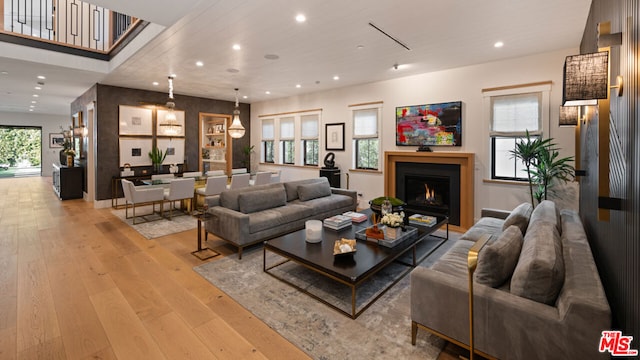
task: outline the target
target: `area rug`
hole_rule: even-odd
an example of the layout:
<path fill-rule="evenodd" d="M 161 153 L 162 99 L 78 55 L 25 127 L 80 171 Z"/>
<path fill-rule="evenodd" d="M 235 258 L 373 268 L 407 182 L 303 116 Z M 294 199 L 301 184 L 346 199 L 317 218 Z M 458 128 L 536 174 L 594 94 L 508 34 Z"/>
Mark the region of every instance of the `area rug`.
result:
<path fill-rule="evenodd" d="M 359 359 L 364 358 L 387 359 L 436 359 L 444 344 L 442 340 L 424 331 L 419 331 L 416 347 L 411 345 L 409 275 L 405 276 L 355 320 L 346 316 L 305 294 L 263 272 L 263 252 L 261 248 L 255 248 L 243 254 L 243 260 L 238 260 L 236 256 L 227 257 L 198 266 L 194 270 L 247 309 L 295 345 L 315 359 Z M 306 290 L 319 294 L 326 300 L 342 308 L 350 306 L 350 291 L 348 287 L 327 279 L 293 263 L 276 268 L 279 276 L 284 276 L 298 285 L 307 284 Z M 358 290 L 358 303 L 365 301 L 378 293 L 403 267 L 399 265 L 391 265 L 364 284 Z M 460 235 L 456 233 L 450 233 L 450 239 L 441 245 L 419 265 L 428 267 L 448 249 Z M 423 254 L 432 250 L 441 241 L 431 238 L 423 242 L 418 252 Z M 280 257 L 267 251 L 267 264 L 273 264 Z"/>
<path fill-rule="evenodd" d="M 130 226 L 147 239 L 151 239 L 161 237 L 167 235 L 190 230 L 197 228 L 197 219 L 192 216 L 184 214 L 174 210 L 174 215 L 172 220 L 166 219 L 157 214 L 152 214 L 152 210 L 151 205 L 136 207 L 136 215 L 145 214 L 150 214 L 136 220 L 136 222 L 140 222 L 134 225 L 132 218 L 128 219 L 125 218 L 125 209 L 115 209 L 110 212 Z M 133 216 L 131 207 L 129 210 L 129 216 Z M 145 219 L 152 220 L 147 222 L 141 222 Z M 156 210 L 159 208 L 156 205 Z"/>

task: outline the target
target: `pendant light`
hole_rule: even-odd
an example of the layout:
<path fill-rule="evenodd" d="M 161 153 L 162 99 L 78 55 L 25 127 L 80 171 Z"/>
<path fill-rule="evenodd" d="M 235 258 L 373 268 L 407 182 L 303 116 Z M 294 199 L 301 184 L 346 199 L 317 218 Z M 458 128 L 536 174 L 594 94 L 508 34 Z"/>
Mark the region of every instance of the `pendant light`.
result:
<path fill-rule="evenodd" d="M 245 133 L 245 129 L 242 125 L 239 117 L 240 111 L 239 112 L 238 92 L 239 88 L 235 88 L 235 108 L 233 112 L 233 118 L 232 123 L 228 129 L 229 133 L 232 138 L 242 138 Z"/>
<path fill-rule="evenodd" d="M 159 125 L 163 131 L 163 134 L 168 135 L 176 135 L 180 133 L 182 125 L 178 123 L 176 115 L 174 110 L 175 106 L 174 98 L 173 93 L 173 76 L 168 76 L 169 86 L 169 97 L 167 102 L 165 106 L 167 107 L 167 111 L 164 119 Z"/>

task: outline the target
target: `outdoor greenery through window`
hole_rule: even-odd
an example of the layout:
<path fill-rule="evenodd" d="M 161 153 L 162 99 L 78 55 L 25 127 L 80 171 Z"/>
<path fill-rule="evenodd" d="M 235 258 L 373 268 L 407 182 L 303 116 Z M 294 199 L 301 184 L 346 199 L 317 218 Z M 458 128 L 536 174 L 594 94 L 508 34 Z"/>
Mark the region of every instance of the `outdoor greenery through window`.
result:
<path fill-rule="evenodd" d="M 261 158 L 263 162 L 268 163 L 274 163 L 274 119 L 266 119 L 262 121 L 262 149 Z"/>
<path fill-rule="evenodd" d="M 287 118 L 282 118 L 280 119 L 281 161 L 284 164 L 295 164 L 295 146 L 294 142 L 295 134 L 295 120 L 292 116 Z"/>
<path fill-rule="evenodd" d="M 274 163 L 274 141 L 272 140 L 266 140 L 262 142 L 263 146 L 262 152 L 264 155 L 264 160 L 262 160 L 266 163 Z"/>
<path fill-rule="evenodd" d="M 280 143 L 282 144 L 283 154 L 283 161 L 281 161 L 285 164 L 294 164 L 295 162 L 295 156 L 294 141 L 292 140 L 284 140 Z"/>
<path fill-rule="evenodd" d="M 318 166 L 319 148 L 318 136 L 319 132 L 318 130 L 319 126 L 318 115 L 305 115 L 301 117 L 301 132 L 303 155 L 303 165 L 311 165 Z"/>
<path fill-rule="evenodd" d="M 304 165 L 318 165 L 318 154 L 319 150 L 318 139 L 314 140 L 303 140 L 304 156 Z"/>
<path fill-rule="evenodd" d="M 355 168 L 360 169 L 377 170 L 379 166 L 379 159 L 380 147 L 378 135 L 379 108 L 370 108 L 364 109 L 353 110 L 353 132 L 355 160 Z"/>
<path fill-rule="evenodd" d="M 542 101 L 543 97 L 541 92 L 533 92 L 508 95 L 490 96 L 491 110 L 491 130 L 490 134 L 491 146 L 491 179 L 526 181 L 527 177 L 524 164 L 519 160 L 511 155 L 511 151 L 515 149 L 516 143 L 523 139 L 527 130 L 534 138 L 542 135 Z"/>
<path fill-rule="evenodd" d="M 19 172 L 24 175 L 39 175 L 41 163 L 41 128 L 19 127 L 6 127 L 2 126 L 0 129 L 0 177 L 11 176 L 19 176 Z"/>

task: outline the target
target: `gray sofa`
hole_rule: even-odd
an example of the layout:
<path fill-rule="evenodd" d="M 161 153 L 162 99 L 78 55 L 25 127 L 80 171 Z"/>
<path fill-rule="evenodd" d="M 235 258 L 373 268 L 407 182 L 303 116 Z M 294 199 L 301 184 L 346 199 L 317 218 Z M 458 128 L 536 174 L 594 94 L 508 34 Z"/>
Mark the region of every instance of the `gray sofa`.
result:
<path fill-rule="evenodd" d="M 235 190 L 224 191 L 219 195 L 207 199 L 208 211 L 213 217 L 205 224 L 206 231 L 219 237 L 238 247 L 238 257 L 242 257 L 243 248 L 260 242 L 304 228 L 305 221 L 312 219 L 322 219 L 356 209 L 357 201 L 357 195 L 356 191 L 334 188 L 330 187 L 326 177 L 316 178 L 248 187 Z"/>
<path fill-rule="evenodd" d="M 611 313 L 583 226 L 577 213 L 569 210 L 557 211 L 553 202 L 544 201 L 533 210 L 529 204 L 522 204 L 511 213 L 492 210 L 483 211 L 483 217 L 470 229 L 430 268 L 418 267 L 411 272 L 411 299 L 412 341 L 414 345 L 418 327 L 463 346 L 469 343 L 469 316 L 467 254 L 472 245 L 485 233 L 492 236 L 478 256 L 478 264 L 474 278 L 474 347 L 482 355 L 504 359 L 607 359 L 608 355 L 597 350 L 602 331 L 611 328 Z"/>

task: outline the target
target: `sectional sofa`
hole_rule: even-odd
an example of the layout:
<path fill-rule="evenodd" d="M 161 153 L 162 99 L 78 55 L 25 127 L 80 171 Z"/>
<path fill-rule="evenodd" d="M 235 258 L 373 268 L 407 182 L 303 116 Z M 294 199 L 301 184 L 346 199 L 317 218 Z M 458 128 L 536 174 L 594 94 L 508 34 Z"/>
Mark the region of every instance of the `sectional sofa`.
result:
<path fill-rule="evenodd" d="M 311 219 L 322 219 L 349 211 L 356 210 L 357 200 L 357 195 L 356 191 L 335 188 L 331 188 L 326 177 L 316 178 L 248 187 L 235 190 L 224 191 L 219 195 L 207 199 L 208 209 L 211 219 L 206 222 L 205 228 L 207 232 L 215 235 L 230 243 L 238 248 L 238 257 L 242 257 L 243 248 L 260 242 L 304 228 L 305 222 Z"/>
<path fill-rule="evenodd" d="M 611 328 L 611 313 L 583 226 L 577 213 L 570 210 L 557 211 L 553 202 L 545 200 L 534 209 L 528 204 L 522 204 L 510 213 L 492 210 L 483 211 L 483 217 L 470 229 L 430 268 L 418 267 L 411 272 L 411 301 L 412 341 L 414 345 L 418 328 L 424 329 L 463 346 L 469 343 L 469 316 L 467 255 L 471 247 L 487 233 L 492 237 L 480 251 L 474 279 L 474 342 L 476 350 L 485 355 L 502 359 L 608 359 L 607 354 L 598 351 L 601 332 Z"/>

